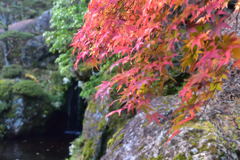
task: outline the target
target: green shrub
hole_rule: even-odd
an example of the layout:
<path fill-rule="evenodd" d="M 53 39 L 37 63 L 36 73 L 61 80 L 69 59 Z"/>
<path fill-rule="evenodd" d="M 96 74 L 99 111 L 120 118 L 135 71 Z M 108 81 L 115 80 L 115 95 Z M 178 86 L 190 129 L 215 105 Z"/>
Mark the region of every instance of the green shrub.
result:
<path fill-rule="evenodd" d="M 26 96 L 30 97 L 34 97 L 43 98 L 47 96 L 47 95 L 44 91 L 42 87 L 37 83 L 31 80 L 24 80 L 17 82 L 13 87 L 13 93 Z"/>
<path fill-rule="evenodd" d="M 21 66 L 19 65 L 13 64 L 15 65 L 5 66 L 3 67 L 2 72 L 2 77 L 5 78 L 13 78 L 20 77 L 22 74 L 23 70 Z"/>
<path fill-rule="evenodd" d="M 0 101 L 0 113 L 1 113 L 9 108 L 9 106 L 6 102 L 2 101 Z"/>
<path fill-rule="evenodd" d="M 72 38 L 78 29 L 82 26 L 83 22 L 83 17 L 87 9 L 87 3 L 84 1 L 79 1 L 73 0 L 75 1 L 63 0 L 55 0 L 54 3 L 52 10 L 52 15 L 50 23 L 51 23 L 51 31 L 44 32 L 44 36 L 46 40 L 46 42 L 50 47 L 50 52 L 55 53 L 61 53 L 61 54 L 56 60 L 56 62 L 59 66 L 60 73 L 66 77 L 70 78 L 75 76 L 72 72 L 73 65 L 72 52 L 72 48 L 68 46 L 71 44 Z"/>
<path fill-rule="evenodd" d="M 12 90 L 13 81 L 7 80 L 0 80 L 0 100 L 9 100 L 11 96 Z"/>
<path fill-rule="evenodd" d="M 0 40 L 13 39 L 28 39 L 33 37 L 34 35 L 32 33 L 26 32 L 12 31 L 7 31 L 1 34 L 0 35 Z"/>

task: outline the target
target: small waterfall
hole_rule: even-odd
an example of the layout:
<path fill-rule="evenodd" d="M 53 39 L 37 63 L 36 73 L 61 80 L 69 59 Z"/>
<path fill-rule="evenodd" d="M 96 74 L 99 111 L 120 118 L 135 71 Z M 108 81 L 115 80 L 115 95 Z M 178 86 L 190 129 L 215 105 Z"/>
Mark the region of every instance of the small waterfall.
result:
<path fill-rule="evenodd" d="M 83 121 L 84 115 L 85 110 L 87 105 L 86 100 L 81 97 L 80 96 L 81 88 L 78 87 L 78 81 L 73 81 L 67 92 L 66 108 L 67 114 L 67 126 L 65 132 L 65 134 L 77 135 L 81 134 Z"/>

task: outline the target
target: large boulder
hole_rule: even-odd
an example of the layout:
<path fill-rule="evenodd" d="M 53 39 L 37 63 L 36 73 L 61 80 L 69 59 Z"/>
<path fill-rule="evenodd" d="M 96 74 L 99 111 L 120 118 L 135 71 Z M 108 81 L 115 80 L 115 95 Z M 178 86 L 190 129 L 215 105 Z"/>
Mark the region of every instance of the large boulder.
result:
<path fill-rule="evenodd" d="M 55 55 L 51 53 L 48 51 L 48 47 L 45 43 L 45 41 L 42 35 L 38 35 L 40 36 L 36 36 L 31 39 L 29 39 L 21 49 L 21 64 L 26 67 L 47 67 L 48 64 L 52 64 L 55 60 L 57 55 Z"/>
<path fill-rule="evenodd" d="M 45 124 L 48 116 L 54 109 L 51 103 L 50 96 L 46 93 L 41 85 L 31 80 L 7 80 L 2 79 L 0 82 L 0 90 L 1 94 L 0 99 L 0 119 L 1 125 L 5 127 L 4 134 L 8 136 L 17 136 L 25 134 L 29 134 L 33 132 L 38 132 L 42 131 L 43 127 Z"/>
<path fill-rule="evenodd" d="M 49 11 L 46 11 L 41 15 L 38 17 L 34 19 L 28 19 L 13 23 L 14 24 L 9 25 L 9 31 L 29 32 L 32 33 L 37 34 L 41 34 L 47 30 L 51 29 L 50 28 L 51 10 L 47 10 Z M 3 34 L 3 31 L 2 32 Z"/>
<path fill-rule="evenodd" d="M 125 115 L 120 117 L 117 115 L 111 116 L 108 120 L 105 116 L 109 111 L 109 110 L 106 105 L 110 103 L 110 99 L 106 98 L 104 102 L 96 101 L 98 102 L 89 101 L 84 117 L 83 128 L 81 136 L 74 141 L 70 147 L 70 153 L 71 157 L 70 160 L 87 160 L 91 159 L 96 160 L 100 159 L 101 156 L 105 154 L 106 147 L 107 145 L 107 141 L 112 135 L 123 127 L 131 117 L 131 115 Z"/>
<path fill-rule="evenodd" d="M 49 52 L 49 49 L 45 42 L 44 38 L 42 34 L 46 31 L 50 29 L 51 10 L 46 11 L 40 16 L 34 19 L 29 19 L 14 23 L 9 26 L 9 31 L 0 33 L 0 37 L 4 37 L 0 41 L 0 54 L 5 55 L 3 54 L 8 54 L 7 58 L 10 64 L 20 64 L 26 67 L 40 67 L 47 68 L 48 64 L 52 64 L 55 60 L 57 56 Z M 4 63 L 4 59 L 2 59 L 2 62 L 0 62 L 1 67 Z M 27 35 L 26 34 L 33 35 L 27 37 L 22 35 Z M 14 37 L 17 33 L 18 37 Z M 6 50 L 6 45 L 7 47 L 8 50 Z M 8 42 L 8 44 L 5 43 Z"/>
<path fill-rule="evenodd" d="M 41 69 L 35 68 L 30 70 L 23 67 L 17 64 L 13 65 L 6 66 L 1 70 L 0 75 L 0 139 L 4 137 L 12 137 L 31 134 L 40 134 L 44 132 L 48 129 L 51 129 L 46 127 L 52 127 L 51 122 L 52 116 L 59 112 L 64 103 L 64 94 L 67 88 L 63 83 L 62 77 L 60 75 L 58 71 Z"/>
<path fill-rule="evenodd" d="M 218 93 L 217 97 L 209 102 L 199 114 L 199 120 L 194 122 L 187 123 L 181 130 L 180 134 L 176 135 L 169 143 L 166 143 L 169 136 L 168 130 L 170 126 L 168 122 L 163 123 L 163 125 L 159 125 L 153 122 L 146 125 L 147 122 L 145 113 L 141 113 L 136 116 L 121 130 L 120 130 L 108 141 L 107 152 L 101 159 L 102 160 L 161 160 L 209 160 L 217 159 L 224 160 L 238 160 L 240 157 L 240 109 L 240 88 L 238 85 L 240 81 L 240 75 L 239 71 L 234 71 L 229 75 L 229 80 L 224 83 L 224 90 Z M 178 106 L 180 100 L 175 96 L 171 96 L 169 97 L 161 97 L 153 100 L 152 105 L 157 108 L 159 112 L 166 112 L 166 110 L 174 110 L 174 106 Z"/>
<path fill-rule="evenodd" d="M 105 109 L 106 104 L 105 106 L 103 103 L 95 103 L 92 101 L 90 101 L 85 112 L 83 126 L 82 133 L 80 137 L 74 141 L 71 147 L 70 148 L 73 160 L 78 159 L 80 160 L 95 159 L 97 158 L 100 151 L 101 141 L 103 135 L 105 130 L 106 122 L 104 115 L 107 113 L 107 109 Z"/>

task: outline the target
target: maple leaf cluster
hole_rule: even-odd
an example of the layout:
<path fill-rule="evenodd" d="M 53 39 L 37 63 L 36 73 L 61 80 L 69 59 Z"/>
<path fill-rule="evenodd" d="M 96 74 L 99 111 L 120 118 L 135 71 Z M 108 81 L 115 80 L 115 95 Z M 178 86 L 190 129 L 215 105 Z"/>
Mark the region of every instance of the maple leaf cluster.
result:
<path fill-rule="evenodd" d="M 97 66 L 102 63 L 108 58 L 117 55 L 120 57 L 109 69 L 121 68 L 119 72 L 109 81 L 104 81 L 98 88 L 96 97 L 104 97 L 110 94 L 113 87 L 116 87 L 119 97 L 116 101 L 125 105 L 120 109 L 109 113 L 108 116 L 116 113 L 120 114 L 124 110 L 131 111 L 135 110 L 152 111 L 150 104 L 151 99 L 155 96 L 159 96 L 162 92 L 166 82 L 173 79 L 169 71 L 180 68 L 182 72 L 191 74 L 179 94 L 182 100 L 180 107 L 173 113 L 175 118 L 171 120 L 173 124 L 172 131 L 174 131 L 173 135 L 178 133 L 181 126 L 196 117 L 196 114 L 200 109 L 221 88 L 223 80 L 227 78 L 228 68 L 229 64 L 233 62 L 235 66 L 240 66 L 240 39 L 233 33 L 223 33 L 222 30 L 228 26 L 225 22 L 230 15 L 227 8 L 230 0 L 123 0 L 92 0 L 89 5 L 88 10 L 85 16 L 85 22 L 83 26 L 74 37 L 72 44 L 76 58 L 75 68 L 80 62 Z M 152 119 L 158 120 L 163 117 L 159 114 L 154 113 Z M 236 12 L 240 7 L 236 7 Z"/>

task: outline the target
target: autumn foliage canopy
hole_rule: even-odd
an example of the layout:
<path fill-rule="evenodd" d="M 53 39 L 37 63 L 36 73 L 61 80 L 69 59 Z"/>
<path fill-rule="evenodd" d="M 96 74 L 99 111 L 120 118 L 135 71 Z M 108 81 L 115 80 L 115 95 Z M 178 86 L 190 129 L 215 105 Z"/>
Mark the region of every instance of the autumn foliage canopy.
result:
<path fill-rule="evenodd" d="M 150 102 L 153 97 L 161 95 L 163 88 L 167 81 L 174 79 L 170 74 L 170 70 L 181 69 L 181 71 L 190 75 L 179 94 L 181 98 L 181 105 L 174 113 L 172 132 L 176 134 L 181 126 L 194 118 L 202 106 L 219 90 L 221 90 L 222 81 L 227 78 L 228 66 L 231 64 L 236 67 L 240 67 L 240 39 L 233 33 L 223 31 L 223 29 L 230 27 L 225 23 L 231 13 L 228 8 L 229 0 L 92 0 L 89 5 L 88 10 L 85 16 L 85 23 L 75 36 L 72 43 L 76 60 L 75 66 L 77 69 L 78 64 L 83 62 L 96 67 L 103 63 L 109 58 L 117 55 L 118 59 L 109 69 L 118 68 L 119 72 L 109 81 L 104 81 L 99 87 L 96 97 L 104 97 L 111 93 L 113 86 L 117 89 L 119 97 L 117 101 L 124 105 L 121 109 L 114 111 L 108 114 L 120 113 L 124 110 L 130 111 L 135 110 L 151 111 Z M 153 119 L 158 120 L 162 114 L 152 114 Z M 239 3 L 236 3 L 234 12 L 238 12 L 239 7 Z"/>

